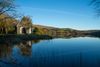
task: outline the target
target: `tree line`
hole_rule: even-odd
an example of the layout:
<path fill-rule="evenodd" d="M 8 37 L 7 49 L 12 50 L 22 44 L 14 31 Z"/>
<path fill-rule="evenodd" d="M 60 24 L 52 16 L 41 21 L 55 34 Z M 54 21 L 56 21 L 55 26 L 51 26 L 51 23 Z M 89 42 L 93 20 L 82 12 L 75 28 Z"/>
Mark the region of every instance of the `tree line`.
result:
<path fill-rule="evenodd" d="M 16 34 L 17 33 L 16 30 L 16 25 L 19 23 L 23 23 L 21 24 L 28 26 L 26 27 L 32 26 L 32 21 L 30 17 L 28 16 L 22 16 L 22 18 L 18 20 L 19 19 L 15 19 L 19 17 L 18 16 L 16 9 L 15 0 L 0 0 L 0 34 Z"/>

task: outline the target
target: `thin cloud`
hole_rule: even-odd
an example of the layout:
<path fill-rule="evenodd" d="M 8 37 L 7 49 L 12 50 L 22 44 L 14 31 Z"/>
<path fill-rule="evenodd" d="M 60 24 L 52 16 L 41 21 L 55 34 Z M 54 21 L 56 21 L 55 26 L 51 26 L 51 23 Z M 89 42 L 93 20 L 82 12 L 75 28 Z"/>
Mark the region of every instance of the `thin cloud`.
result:
<path fill-rule="evenodd" d="M 56 10 L 50 9 L 38 8 L 26 7 L 21 7 L 21 9 L 25 8 L 32 11 L 33 10 L 37 11 L 35 10 L 40 11 L 53 13 L 64 14 L 68 15 L 77 16 L 84 17 L 82 16 L 88 17 L 92 17 L 87 15 L 76 13 L 66 11 Z"/>

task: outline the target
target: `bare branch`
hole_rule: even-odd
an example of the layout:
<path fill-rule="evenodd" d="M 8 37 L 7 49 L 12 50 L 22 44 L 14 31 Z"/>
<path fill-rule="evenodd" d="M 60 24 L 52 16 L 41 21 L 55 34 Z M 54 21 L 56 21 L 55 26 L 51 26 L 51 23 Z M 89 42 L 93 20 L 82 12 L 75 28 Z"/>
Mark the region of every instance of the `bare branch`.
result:
<path fill-rule="evenodd" d="M 14 0 L 1 0 L 0 3 L 0 15 L 11 12 L 15 11 L 15 7 L 13 3 L 14 3 Z M 11 14 L 10 13 L 10 15 L 11 15 Z"/>
<path fill-rule="evenodd" d="M 100 0 L 92 0 L 90 4 L 91 5 L 92 5 L 96 12 L 96 14 L 99 18 L 100 14 Z"/>

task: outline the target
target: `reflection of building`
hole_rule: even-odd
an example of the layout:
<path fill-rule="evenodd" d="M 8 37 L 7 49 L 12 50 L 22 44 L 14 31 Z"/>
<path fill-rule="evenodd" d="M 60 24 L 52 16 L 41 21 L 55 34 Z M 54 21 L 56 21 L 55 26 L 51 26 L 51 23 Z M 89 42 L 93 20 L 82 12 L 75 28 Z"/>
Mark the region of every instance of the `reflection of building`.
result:
<path fill-rule="evenodd" d="M 32 41 L 27 41 L 29 42 L 24 42 L 20 43 L 19 47 L 20 49 L 21 54 L 26 56 L 30 56 L 31 54 Z"/>
<path fill-rule="evenodd" d="M 20 53 L 24 56 L 30 56 L 32 52 L 31 49 L 32 49 L 32 45 L 39 42 L 39 40 L 32 40 L 34 41 L 29 41 L 23 42 L 19 44 L 13 45 L 15 44 L 11 45 L 13 44 L 0 44 L 0 59 L 3 58 L 7 58 L 11 59 L 12 51 L 13 53 L 13 48 L 16 47 L 20 49 Z"/>
<path fill-rule="evenodd" d="M 32 50 L 32 46 L 34 43 L 38 43 L 40 41 L 38 40 L 34 40 L 32 41 L 28 41 L 20 43 L 20 45 L 18 45 L 19 49 L 20 49 L 20 53 L 25 56 L 31 56 L 32 52 L 31 48 Z"/>

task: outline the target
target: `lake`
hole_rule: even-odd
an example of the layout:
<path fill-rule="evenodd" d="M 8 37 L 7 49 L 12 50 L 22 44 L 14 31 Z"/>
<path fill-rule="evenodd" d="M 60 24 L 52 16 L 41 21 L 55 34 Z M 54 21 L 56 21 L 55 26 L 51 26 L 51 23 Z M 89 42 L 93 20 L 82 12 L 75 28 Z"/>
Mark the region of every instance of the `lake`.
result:
<path fill-rule="evenodd" d="M 100 67 L 100 38 L 84 37 L 77 37 L 79 38 L 75 38 L 63 39 L 62 38 L 47 40 L 35 40 L 24 42 L 17 44 L 9 44 L 11 43 L 4 44 L 0 44 L 0 67 Z"/>

